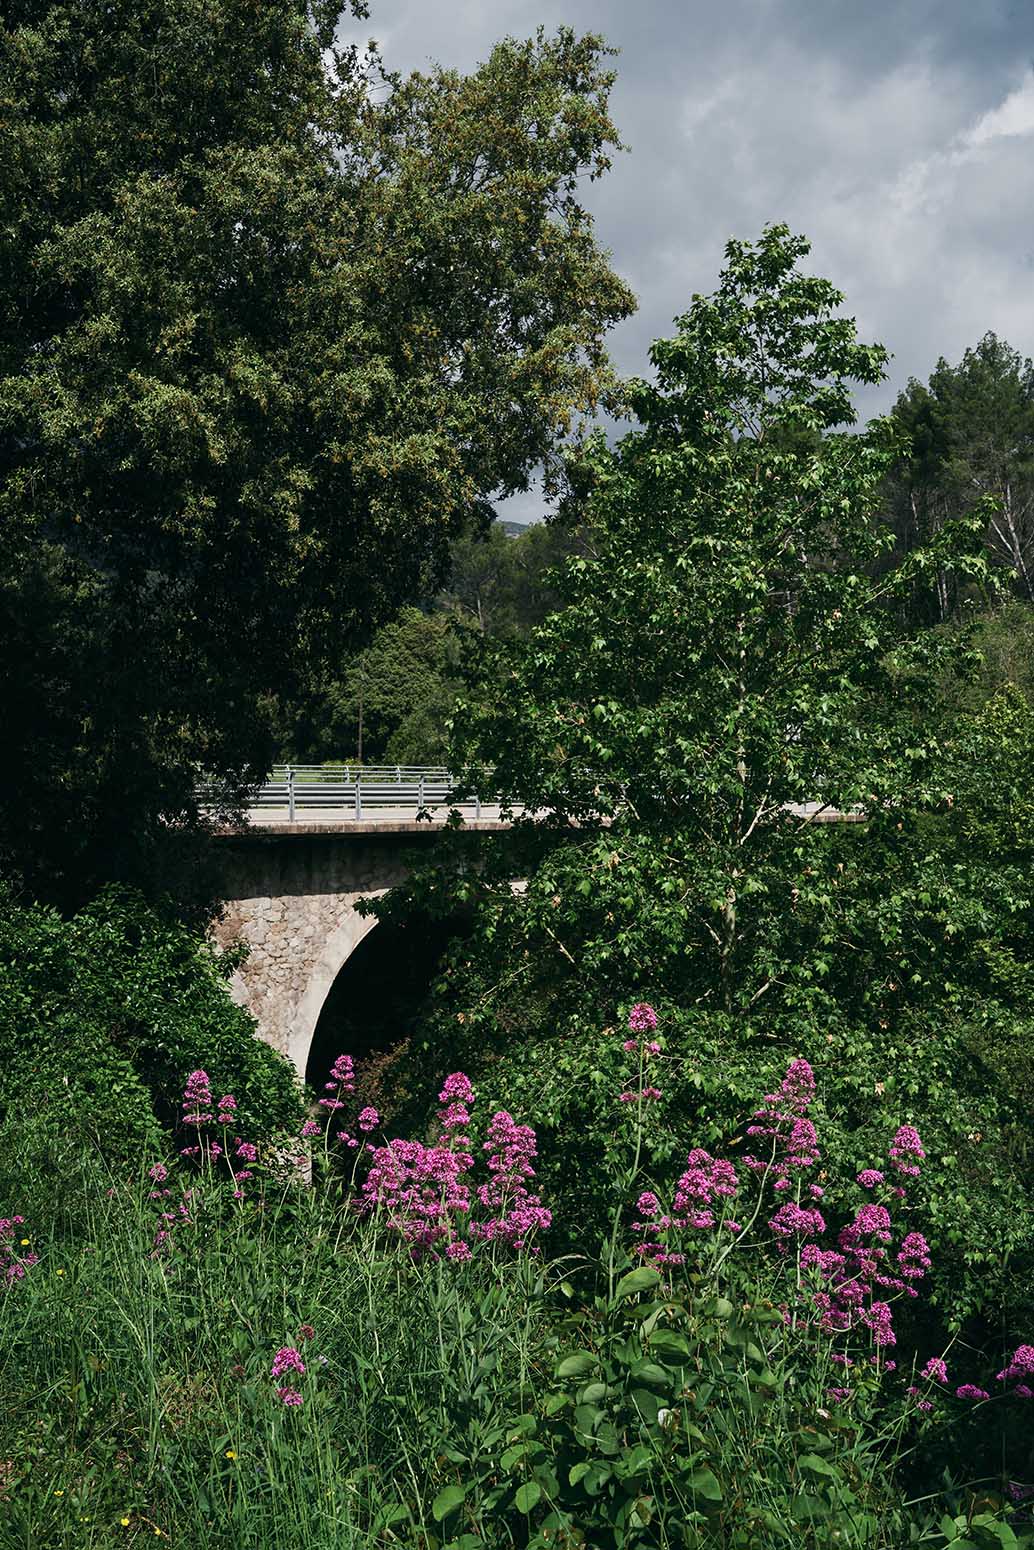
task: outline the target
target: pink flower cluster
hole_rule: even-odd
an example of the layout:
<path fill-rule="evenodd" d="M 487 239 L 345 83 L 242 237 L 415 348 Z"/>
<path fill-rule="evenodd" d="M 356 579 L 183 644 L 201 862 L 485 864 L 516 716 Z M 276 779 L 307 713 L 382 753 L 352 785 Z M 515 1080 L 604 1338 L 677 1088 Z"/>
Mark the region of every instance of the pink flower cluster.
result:
<path fill-rule="evenodd" d="M 353 1064 L 351 1057 L 341 1053 L 336 1059 L 331 1069 L 328 1080 L 324 1085 L 324 1092 L 333 1096 L 325 1096 L 319 1100 L 321 1106 L 331 1112 L 335 1112 L 345 1107 L 341 1094 L 352 1094 L 355 1084 Z"/>
<path fill-rule="evenodd" d="M 942 1357 L 931 1357 L 921 1370 L 921 1377 L 936 1382 L 942 1385 L 947 1385 L 948 1377 L 946 1362 Z"/>
<path fill-rule="evenodd" d="M 738 1223 L 724 1219 L 724 1200 L 734 1199 L 740 1189 L 735 1167 L 727 1161 L 711 1157 L 705 1149 L 695 1148 L 687 1155 L 687 1165 L 676 1186 L 671 1213 L 665 1212 L 657 1196 L 651 1191 L 642 1192 L 636 1204 L 640 1219 L 632 1222 L 633 1230 L 644 1235 L 633 1248 L 633 1253 L 657 1266 L 685 1263 L 685 1254 L 669 1247 L 672 1231 L 713 1229 L 720 1220 L 733 1233 L 740 1231 Z"/>
<path fill-rule="evenodd" d="M 220 1126 L 227 1127 L 236 1120 L 237 1102 L 233 1094 L 222 1095 L 215 1106 L 217 1113 L 212 1112 L 213 1103 L 210 1079 L 204 1070 L 199 1069 L 190 1073 L 186 1081 L 182 1103 L 182 1124 L 196 1129 L 199 1141 L 180 1149 L 181 1156 L 200 1158 L 206 1153 L 210 1161 L 226 1155 L 226 1147 L 217 1140 L 203 1141 L 201 1132 L 215 1120 Z M 237 1198 L 242 1198 L 242 1191 L 236 1190 Z"/>
<path fill-rule="evenodd" d="M 552 1223 L 552 1213 L 542 1206 L 539 1195 L 528 1192 L 525 1181 L 534 1177 L 535 1172 L 532 1162 L 538 1152 L 535 1132 L 530 1126 L 517 1124 L 507 1111 L 499 1111 L 492 1117 L 483 1147 L 490 1176 L 489 1182 L 479 1186 L 477 1193 L 480 1204 L 489 1214 L 484 1221 L 470 1223 L 471 1237 L 485 1241 L 501 1241 L 518 1250 L 525 1248 L 528 1237 L 537 1229 L 546 1230 Z"/>
<path fill-rule="evenodd" d="M 861 1206 L 838 1235 L 836 1248 L 824 1248 L 816 1241 L 827 1229 L 817 1202 L 823 1198 L 823 1188 L 801 1177 L 821 1160 L 816 1132 L 807 1112 L 815 1097 L 815 1075 L 806 1059 L 792 1060 L 777 1091 L 766 1095 L 747 1130 L 751 1137 L 767 1140 L 767 1157 L 747 1155 L 744 1165 L 783 1198 L 767 1224 L 783 1256 L 796 1244 L 800 1268 L 813 1273 L 817 1282 L 808 1295 L 807 1324 L 817 1315 L 817 1328 L 826 1335 L 862 1330 L 875 1345 L 873 1360 L 890 1369 L 883 1353 L 896 1343 L 890 1300 L 893 1295 L 917 1296 L 916 1285 L 931 1268 L 930 1250 L 921 1232 L 907 1232 L 894 1254 L 891 1216 L 886 1206 L 873 1200 Z M 699 1148 L 690 1151 L 669 1212 L 652 1190 L 640 1193 L 633 1229 L 642 1236 L 632 1252 L 658 1266 L 681 1264 L 686 1259 L 675 1234 L 721 1227 L 738 1236 L 741 1224 L 725 1219 L 726 1203 L 739 1194 L 739 1180 L 734 1165 Z M 889 1147 L 890 1166 L 899 1177 L 916 1178 L 925 1151 L 913 1126 L 900 1126 Z M 863 1169 L 857 1183 L 869 1190 L 884 1184 L 886 1175 L 880 1169 Z M 797 1321 L 788 1310 L 787 1322 Z"/>
<path fill-rule="evenodd" d="M 920 1232 L 910 1232 L 904 1237 L 892 1264 L 888 1246 L 893 1238 L 890 1214 L 884 1206 L 869 1202 L 858 1210 L 852 1222 L 840 1230 L 837 1250 L 823 1251 L 815 1244 L 807 1244 L 801 1254 L 801 1266 L 817 1271 L 824 1285 L 812 1297 L 819 1316 L 819 1328 L 826 1333 L 845 1332 L 858 1327 L 868 1327 L 878 1349 L 896 1344 L 889 1303 L 875 1291 L 918 1295 L 913 1283 L 923 1278 L 931 1265 L 927 1243 Z"/>
<path fill-rule="evenodd" d="M 24 1219 L 22 1215 L 15 1215 L 10 1218 L 0 1218 L 0 1285 L 7 1289 L 26 1275 L 27 1271 L 39 1262 L 39 1256 L 33 1252 L 20 1252 L 25 1246 L 19 1236 L 19 1230 L 23 1227 Z"/>
<path fill-rule="evenodd" d="M 916 1129 L 910 1125 L 901 1125 L 890 1144 L 889 1155 L 892 1168 L 901 1176 L 911 1178 L 918 1177 L 920 1172 L 919 1162 L 926 1156 Z"/>
<path fill-rule="evenodd" d="M 623 1048 L 626 1053 L 640 1055 L 640 1073 L 646 1069 L 648 1062 L 660 1054 L 661 1047 L 658 1042 L 645 1040 L 642 1036 L 656 1030 L 658 1019 L 655 1010 L 647 1003 L 639 1002 L 632 1007 L 628 1019 L 628 1030 L 637 1036 L 623 1041 Z M 651 1083 L 638 1088 L 621 1091 L 619 1101 L 624 1104 L 641 1104 L 655 1102 L 661 1098 L 662 1091 Z"/>
<path fill-rule="evenodd" d="M 637 1035 L 652 1032 L 656 1029 L 658 1021 L 657 1015 L 652 1006 L 644 1002 L 637 1002 L 631 1009 L 628 1019 L 629 1030 Z"/>
<path fill-rule="evenodd" d="M 174 1245 L 174 1236 L 176 1229 L 193 1225 L 194 1220 L 190 1214 L 194 1191 L 188 1189 L 183 1191 L 180 1202 L 175 1210 L 165 1210 L 160 1213 L 159 1219 L 161 1224 L 156 1231 L 153 1245 L 152 1258 L 159 1258 L 163 1252 L 170 1252 Z M 150 1191 L 152 1198 L 156 1195 L 169 1196 L 171 1191 L 167 1189 L 159 1191 Z M 161 1169 L 163 1165 L 159 1164 L 154 1166 Z"/>
<path fill-rule="evenodd" d="M 1012 1392 L 1015 1397 L 1028 1400 L 1034 1397 L 1034 1345 L 1021 1344 L 1005 1368 L 996 1375 L 999 1382 L 1015 1382 L 1016 1386 Z"/>
<path fill-rule="evenodd" d="M 274 1381 L 287 1375 L 289 1382 L 277 1388 L 277 1396 L 281 1403 L 290 1408 L 303 1405 L 303 1397 L 295 1385 L 295 1375 L 305 1375 L 306 1366 L 299 1350 L 295 1347 L 280 1347 L 274 1357 L 271 1370 L 271 1377 Z"/>
<path fill-rule="evenodd" d="M 470 1132 L 474 1090 L 463 1072 L 448 1076 L 439 1094 L 440 1139 L 433 1145 L 399 1139 L 369 1148 L 370 1165 L 361 1189 L 360 1209 L 378 1217 L 419 1256 L 440 1251 L 453 1261 L 471 1258 L 471 1242 L 502 1242 L 520 1251 L 536 1229 L 549 1227 L 552 1214 L 542 1206 L 539 1196 L 528 1191 L 526 1181 L 534 1177 L 535 1135 L 531 1127 L 517 1124 L 504 1110 L 493 1115 L 482 1150 L 487 1154 L 489 1181 L 477 1187 L 476 1200 L 487 1215 L 480 1220 L 472 1215 L 471 1186 L 467 1178 L 474 1165 Z M 377 1123 L 376 1111 L 368 1110 L 368 1129 Z"/>
<path fill-rule="evenodd" d="M 190 1073 L 186 1082 L 182 1106 L 184 1124 L 199 1127 L 209 1124 L 213 1117 L 211 1110 L 212 1096 L 209 1078 L 205 1071 L 199 1069 Z"/>
<path fill-rule="evenodd" d="M 463 1178 L 474 1162 L 470 1154 L 452 1150 L 448 1145 L 427 1146 L 420 1142 L 397 1138 L 380 1147 L 371 1147 L 369 1169 L 361 1190 L 361 1207 L 378 1215 L 392 1232 L 399 1234 L 419 1254 L 451 1239 L 455 1231 L 464 1231 L 463 1219 L 469 1215 L 470 1203 L 469 1187 Z"/>
<path fill-rule="evenodd" d="M 812 1168 L 820 1159 L 816 1131 L 806 1112 L 815 1096 L 815 1082 L 812 1068 L 806 1060 L 798 1058 L 791 1062 L 777 1092 L 765 1095 L 762 1107 L 755 1112 L 747 1135 L 770 1140 L 770 1154 L 768 1160 L 749 1155 L 744 1158 L 745 1165 L 753 1171 L 767 1176 L 774 1172 L 774 1189 L 778 1192 L 790 1189 L 790 1174 Z M 812 1230 L 825 1230 L 820 1214 L 813 1212 L 820 1224 Z M 814 1198 L 821 1198 L 821 1189 L 816 1185 L 812 1191 Z"/>

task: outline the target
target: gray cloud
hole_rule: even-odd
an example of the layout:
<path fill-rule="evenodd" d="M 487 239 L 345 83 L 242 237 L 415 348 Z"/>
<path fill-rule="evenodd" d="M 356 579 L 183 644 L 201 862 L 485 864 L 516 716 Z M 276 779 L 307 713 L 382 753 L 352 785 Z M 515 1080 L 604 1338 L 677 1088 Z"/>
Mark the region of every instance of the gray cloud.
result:
<path fill-rule="evenodd" d="M 672 317 L 688 308 L 693 293 L 713 290 L 729 237 L 756 238 L 766 221 L 783 220 L 813 241 L 808 267 L 838 285 L 865 341 L 879 340 L 894 353 L 887 384 L 858 396 L 860 418 L 886 410 L 909 376 L 927 377 L 941 354 L 954 362 L 990 328 L 1024 354 L 1034 354 L 1034 7 L 1029 0 L 709 0 L 537 0 L 375 0 L 366 33 L 380 39 L 389 65 L 405 70 L 440 63 L 468 70 L 505 34 L 523 36 L 564 23 L 601 34 L 621 50 L 612 113 L 630 149 L 586 195 L 602 240 L 639 298 L 639 312 L 611 334 L 611 351 L 621 371 L 646 375 L 648 343 L 671 332 Z M 508 513 L 526 520 L 536 508 L 534 497 L 508 502 Z"/>

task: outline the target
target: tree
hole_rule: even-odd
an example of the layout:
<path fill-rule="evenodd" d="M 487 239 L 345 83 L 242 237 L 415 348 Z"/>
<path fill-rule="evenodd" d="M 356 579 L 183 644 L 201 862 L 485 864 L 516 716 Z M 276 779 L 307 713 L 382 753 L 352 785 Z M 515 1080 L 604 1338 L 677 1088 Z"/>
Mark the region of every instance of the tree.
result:
<path fill-rule="evenodd" d="M 1028 602 L 1034 601 L 1034 366 L 989 331 L 955 368 L 942 357 L 925 387 L 913 377 L 897 400 L 892 414 L 909 436 L 911 450 L 895 464 L 887 483 L 888 510 L 903 552 L 926 542 L 942 522 L 984 496 L 995 497 L 988 509 L 986 540 L 992 559 L 1010 573 L 1016 593 Z M 921 619 L 947 620 L 958 603 L 944 572 L 931 576 L 914 601 Z"/>
<path fill-rule="evenodd" d="M 0 154 L 0 500 L 6 537 L 0 564 L 0 655 L 7 740 L 0 823 L 4 859 L 37 894 L 70 905 L 113 874 L 153 880 L 171 832 L 198 823 L 197 778 L 204 774 L 227 812 L 265 769 L 275 746 L 268 706 L 313 668 L 359 649 L 405 598 L 435 589 L 453 532 L 488 513 L 488 497 L 522 488 L 538 462 L 552 468 L 572 416 L 595 405 L 610 383 L 601 337 L 633 304 L 598 247 L 578 194 L 579 179 L 601 175 L 617 138 L 606 108 L 611 79 L 600 39 L 571 33 L 501 44 L 472 76 L 437 69 L 405 79 L 381 73 L 376 55 L 332 47 L 338 6 L 294 0 L 14 0 L 5 10 L 0 69 L 7 124 Z"/>
<path fill-rule="evenodd" d="M 508 537 L 500 524 L 496 524 L 485 534 L 463 534 L 453 545 L 448 578 L 436 605 L 459 620 L 491 635 L 525 635 L 556 607 L 556 598 L 548 579 L 550 571 L 578 546 L 577 530 L 556 520 L 529 525 L 524 531 Z"/>
<path fill-rule="evenodd" d="M 557 601 L 547 578 L 553 566 L 580 543 L 577 531 L 557 522 L 530 525 L 525 531 L 509 537 L 500 523 L 460 535 L 450 546 L 447 582 L 436 597 L 425 599 L 424 611 L 408 606 L 377 632 L 369 646 L 337 671 L 319 675 L 278 710 L 280 756 L 297 762 L 354 760 L 368 763 L 439 764 L 446 758 L 448 725 L 457 692 L 464 637 L 470 633 L 523 636 L 545 618 Z"/>
<path fill-rule="evenodd" d="M 933 714 L 938 675 L 967 657 L 964 633 L 912 634 L 894 604 L 938 568 L 973 587 L 983 580 L 986 504 L 944 522 L 934 542 L 874 577 L 893 537 L 878 517 L 882 478 L 902 443 L 888 417 L 854 434 L 849 382 L 880 380 L 887 351 L 860 344 L 833 285 L 797 270 L 808 243 L 773 225 L 755 245 L 731 241 L 717 292 L 694 300 L 675 337 L 652 347 L 656 383 L 634 382 L 629 397 L 640 424 L 612 448 L 598 437 L 571 472 L 586 509 L 587 545 L 556 577 L 561 606 L 523 643 L 483 642 L 481 675 L 457 712 L 457 762 L 492 765 L 504 798 L 528 810 L 495 873 L 458 884 L 479 911 L 479 932 L 457 950 L 417 1062 L 466 1061 L 500 1101 L 554 1121 L 543 1144 L 545 1166 L 571 1220 L 589 1220 L 619 1109 L 620 1007 L 644 995 L 664 1012 L 663 1109 L 650 1138 L 657 1162 L 671 1158 L 688 1135 L 745 1148 L 743 1132 L 729 1133 L 757 1084 L 798 1053 L 813 1061 L 826 1097 L 833 1166 L 865 1167 L 900 1121 L 917 1123 L 939 1161 L 931 1171 L 938 1249 L 969 1233 L 940 1289 L 965 1307 L 1003 1290 L 1007 1273 L 985 1269 L 1027 1241 L 1032 1200 L 1016 1099 L 983 1053 L 987 1028 L 1030 1030 L 1021 984 L 1031 969 L 1030 788 L 1022 723 L 1001 718 L 1003 782 L 989 763 L 985 717 L 939 724 Z M 415 892 L 425 907 L 457 891 L 438 873 Z M 556 1138 L 574 1133 L 583 1149 L 578 1164 Z M 822 823 L 837 812 L 866 821 Z"/>
<path fill-rule="evenodd" d="M 443 616 L 406 606 L 395 620 L 379 629 L 370 645 L 349 664 L 339 679 L 333 677 L 316 687 L 296 708 L 284 743 L 284 755 L 299 762 L 436 763 L 444 758 L 446 729 L 455 691 L 455 665 L 449 651 L 449 621 Z"/>

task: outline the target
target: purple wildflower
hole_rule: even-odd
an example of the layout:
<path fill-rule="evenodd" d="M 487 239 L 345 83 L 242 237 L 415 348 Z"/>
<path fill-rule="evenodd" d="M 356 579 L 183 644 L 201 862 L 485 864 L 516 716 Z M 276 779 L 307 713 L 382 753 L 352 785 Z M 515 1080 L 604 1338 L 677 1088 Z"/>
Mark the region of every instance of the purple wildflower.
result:
<path fill-rule="evenodd" d="M 296 1347 L 280 1347 L 274 1357 L 271 1373 L 272 1378 L 276 1379 L 291 1371 L 304 1374 L 306 1368 L 300 1352 Z"/>
<path fill-rule="evenodd" d="M 889 1154 L 892 1166 L 898 1174 L 907 1177 L 915 1177 L 919 1175 L 920 1169 L 917 1163 L 926 1156 L 917 1130 L 909 1125 L 902 1125 L 897 1131 L 890 1145 Z"/>
<path fill-rule="evenodd" d="M 638 1034 L 651 1033 L 657 1026 L 658 1020 L 656 1012 L 648 1003 L 638 1002 L 632 1008 L 629 1014 L 628 1025 L 631 1032 Z"/>

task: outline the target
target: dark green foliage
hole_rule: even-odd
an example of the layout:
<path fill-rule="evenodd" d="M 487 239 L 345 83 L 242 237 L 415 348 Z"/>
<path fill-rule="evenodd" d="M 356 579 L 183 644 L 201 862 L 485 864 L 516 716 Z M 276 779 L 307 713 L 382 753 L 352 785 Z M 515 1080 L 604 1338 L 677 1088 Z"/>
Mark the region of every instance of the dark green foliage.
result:
<path fill-rule="evenodd" d="M 551 568 L 580 545 L 577 533 L 561 523 L 535 524 L 513 537 L 507 536 L 501 523 L 493 523 L 485 531 L 461 535 L 450 547 L 447 583 L 422 611 L 405 607 L 339 675 L 327 675 L 294 697 L 281 716 L 280 756 L 298 762 L 351 761 L 370 763 L 437 764 L 444 761 L 448 745 L 448 725 L 460 685 L 463 641 L 471 633 L 505 637 L 524 636 L 547 616 L 556 600 L 548 579 Z"/>
<path fill-rule="evenodd" d="M 994 497 L 994 508 L 988 512 L 985 539 L 989 555 L 1009 579 L 1015 593 L 1029 603 L 1034 600 L 1034 366 L 990 332 L 953 367 L 942 357 L 926 385 L 912 378 L 896 402 L 891 416 L 911 440 L 911 448 L 894 464 L 883 495 L 900 554 L 928 544 L 942 526 L 983 496 Z M 954 615 L 967 590 L 950 568 L 938 566 L 916 578 L 906 606 L 918 622 L 943 622 Z"/>
<path fill-rule="evenodd" d="M 998 693 L 1010 689 L 1018 690 L 1028 705 L 1034 706 L 1034 608 L 1018 599 L 1003 600 L 1002 605 L 974 621 L 969 637 L 972 652 L 976 654 L 963 674 L 947 673 L 940 686 L 940 697 L 947 712 L 971 712 L 979 710 Z"/>
<path fill-rule="evenodd" d="M 409 606 L 378 631 L 370 645 L 349 663 L 341 677 L 330 676 L 300 696 L 283 718 L 287 724 L 282 732 L 281 756 L 301 763 L 345 760 L 370 764 L 431 764 L 441 762 L 454 695 L 455 652 L 450 643 L 447 619 Z"/>
<path fill-rule="evenodd" d="M 610 383 L 601 339 L 633 302 L 596 245 L 578 181 L 604 172 L 617 135 L 606 111 L 611 75 L 601 40 L 564 31 L 526 43 L 504 41 L 469 78 L 445 71 L 381 80 L 377 58 L 331 50 L 338 7 L 290 0 L 51 0 L 5 7 L 0 53 L 5 129 L 0 156 L 0 667 L 6 746 L 0 814 L 0 859 L 37 895 L 71 908 L 113 876 L 155 886 L 155 856 L 171 826 L 197 823 L 197 774 L 208 775 L 229 812 L 274 753 L 269 700 L 365 642 L 374 628 L 442 579 L 449 537 L 469 523 L 490 495 L 523 488 L 537 463 L 552 465 L 572 415 L 593 408 Z"/>
<path fill-rule="evenodd" d="M 452 546 L 448 579 L 437 600 L 437 606 L 451 616 L 492 636 L 525 636 L 554 610 L 558 598 L 549 580 L 553 568 L 582 546 L 577 530 L 560 521 L 534 523 L 512 537 L 507 537 L 501 523 L 493 524 L 484 535 L 464 534 Z"/>
<path fill-rule="evenodd" d="M 46 907 L 21 905 L 6 893 L 0 913 L 0 1110 L 14 1126 L 34 1118 L 42 1146 L 65 1132 L 113 1162 L 138 1155 L 141 1147 L 161 1145 L 163 1128 L 176 1124 L 186 1074 L 200 1066 L 210 1074 L 216 1096 L 230 1091 L 238 1100 L 241 1131 L 265 1134 L 297 1124 L 302 1098 L 291 1066 L 276 1052 L 256 1038 L 253 1018 L 231 1000 L 226 980 L 233 960 L 219 959 L 179 923 L 162 917 L 131 894 L 109 890 L 68 921 Z"/>
<path fill-rule="evenodd" d="M 967 632 L 915 634 L 893 603 L 939 566 L 980 587 L 986 504 L 943 525 L 931 547 L 884 565 L 892 537 L 877 515 L 881 482 L 900 445 L 888 420 L 852 435 L 849 380 L 878 381 L 886 352 L 856 343 L 853 322 L 832 317 L 840 293 L 795 268 L 808 245 L 776 226 L 755 245 L 732 243 L 718 292 L 695 300 L 676 337 L 653 348 L 659 381 L 630 390 L 641 426 L 612 449 L 599 440 L 572 474 L 586 495 L 590 541 L 556 579 L 561 606 L 524 644 L 485 642 L 483 673 L 457 717 L 457 760 L 493 765 L 502 791 L 531 810 L 493 875 L 463 883 L 481 923 L 448 974 L 437 1018 L 410 1060 L 475 1073 L 496 1100 L 548 1118 L 544 1166 L 572 1221 L 591 1220 L 614 1125 L 618 1006 L 643 995 L 665 1010 L 664 1116 L 648 1139 L 656 1164 L 670 1166 L 692 1140 L 735 1145 L 742 1102 L 794 1054 L 806 1055 L 821 1075 L 834 1165 L 877 1166 L 897 1123 L 916 1123 L 931 1149 L 931 1227 L 939 1298 L 956 1318 L 1007 1301 L 1025 1317 L 1032 1256 L 1034 1120 L 1015 1057 L 1030 1041 L 1034 775 L 1029 711 L 1007 698 L 971 717 L 937 713 L 939 683 L 967 669 Z M 826 823 L 804 805 L 816 799 L 867 821 Z M 588 1155 L 572 1167 L 573 1133 Z"/>

